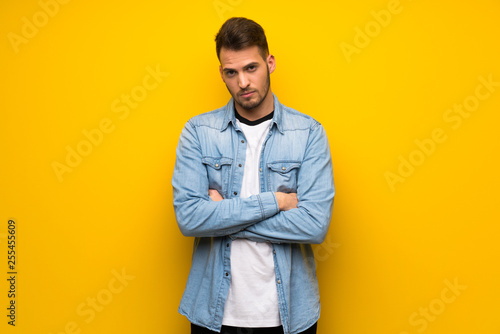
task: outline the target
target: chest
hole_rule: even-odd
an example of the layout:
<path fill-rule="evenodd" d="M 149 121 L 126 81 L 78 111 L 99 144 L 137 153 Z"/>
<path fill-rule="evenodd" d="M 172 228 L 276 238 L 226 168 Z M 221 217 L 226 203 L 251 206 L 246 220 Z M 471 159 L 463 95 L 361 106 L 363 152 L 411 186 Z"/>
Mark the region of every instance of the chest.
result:
<path fill-rule="evenodd" d="M 247 132 L 229 127 L 225 131 L 209 128 L 202 129 L 198 134 L 203 163 L 206 170 L 210 188 L 217 190 L 226 198 L 238 195 L 243 177 L 243 172 L 247 162 L 247 155 L 250 151 L 255 156 L 252 160 L 256 172 L 259 176 L 261 191 L 269 191 L 296 192 L 298 179 L 301 172 L 301 165 L 306 152 L 309 130 L 279 131 L 274 125 L 262 136 L 254 136 Z"/>

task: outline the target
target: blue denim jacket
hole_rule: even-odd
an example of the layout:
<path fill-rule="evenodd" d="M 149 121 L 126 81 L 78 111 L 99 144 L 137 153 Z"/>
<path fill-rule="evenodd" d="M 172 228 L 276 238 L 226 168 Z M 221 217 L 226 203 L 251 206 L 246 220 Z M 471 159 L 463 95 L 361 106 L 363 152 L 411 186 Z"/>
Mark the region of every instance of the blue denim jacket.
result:
<path fill-rule="evenodd" d="M 225 107 L 196 116 L 188 121 L 181 133 L 177 149 L 177 157 L 172 180 L 174 209 L 178 225 L 183 235 L 195 237 L 191 268 L 179 310 L 192 323 L 220 332 L 225 303 L 231 279 L 230 255 L 232 239 L 241 238 L 271 243 L 273 248 L 280 317 L 285 334 L 294 334 L 305 330 L 318 320 L 320 313 L 320 303 L 313 251 L 310 244 L 322 243 L 327 233 L 332 214 L 334 191 L 333 173 L 329 146 L 326 134 L 322 125 L 310 117 L 279 103 L 274 95 L 274 116 L 260 156 L 260 194 L 245 198 L 239 198 L 245 162 L 246 138 L 236 124 L 233 98 Z M 298 193 L 298 208 L 280 212 L 274 192 Z M 225 200 L 212 202 L 208 194 L 209 189 L 217 189 Z"/>

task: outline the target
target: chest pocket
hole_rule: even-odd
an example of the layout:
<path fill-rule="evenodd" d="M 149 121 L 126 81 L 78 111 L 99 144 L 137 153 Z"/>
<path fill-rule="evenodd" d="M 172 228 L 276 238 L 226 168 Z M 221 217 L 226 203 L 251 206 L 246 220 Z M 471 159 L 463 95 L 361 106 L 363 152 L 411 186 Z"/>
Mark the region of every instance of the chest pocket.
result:
<path fill-rule="evenodd" d="M 228 188 L 229 181 L 229 177 L 233 160 L 231 158 L 219 157 L 202 157 L 202 163 L 206 166 L 209 184 L 209 188 L 217 190 L 221 194 L 226 198 L 226 192 Z"/>
<path fill-rule="evenodd" d="M 268 170 L 268 183 L 270 186 L 271 191 L 280 192 L 290 193 L 291 192 L 296 193 L 297 189 L 297 178 L 301 163 L 300 161 L 275 161 L 267 164 Z"/>

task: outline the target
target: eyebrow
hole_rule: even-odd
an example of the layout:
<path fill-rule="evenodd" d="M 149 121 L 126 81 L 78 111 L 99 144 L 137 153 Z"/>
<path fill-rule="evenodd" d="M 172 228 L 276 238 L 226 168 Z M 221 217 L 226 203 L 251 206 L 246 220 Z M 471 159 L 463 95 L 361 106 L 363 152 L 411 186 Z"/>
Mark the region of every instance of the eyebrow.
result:
<path fill-rule="evenodd" d="M 243 67 L 246 68 L 253 66 L 257 66 L 260 64 L 257 62 L 254 62 L 250 63 Z"/>
<path fill-rule="evenodd" d="M 243 67 L 245 69 L 252 66 L 257 66 L 260 64 L 257 62 L 252 62 L 248 64 Z M 231 68 L 225 68 L 224 67 L 223 72 L 233 71 L 238 72 L 235 69 Z"/>

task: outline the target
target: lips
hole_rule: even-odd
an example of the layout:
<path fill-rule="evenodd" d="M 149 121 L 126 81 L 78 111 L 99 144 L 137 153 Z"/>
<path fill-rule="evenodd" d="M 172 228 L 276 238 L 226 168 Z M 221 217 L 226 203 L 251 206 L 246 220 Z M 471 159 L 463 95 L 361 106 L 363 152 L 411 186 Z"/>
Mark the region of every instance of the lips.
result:
<path fill-rule="evenodd" d="M 254 93 L 254 91 L 250 91 L 252 92 L 248 92 L 242 93 L 240 95 L 241 97 L 246 98 L 251 97 Z"/>

